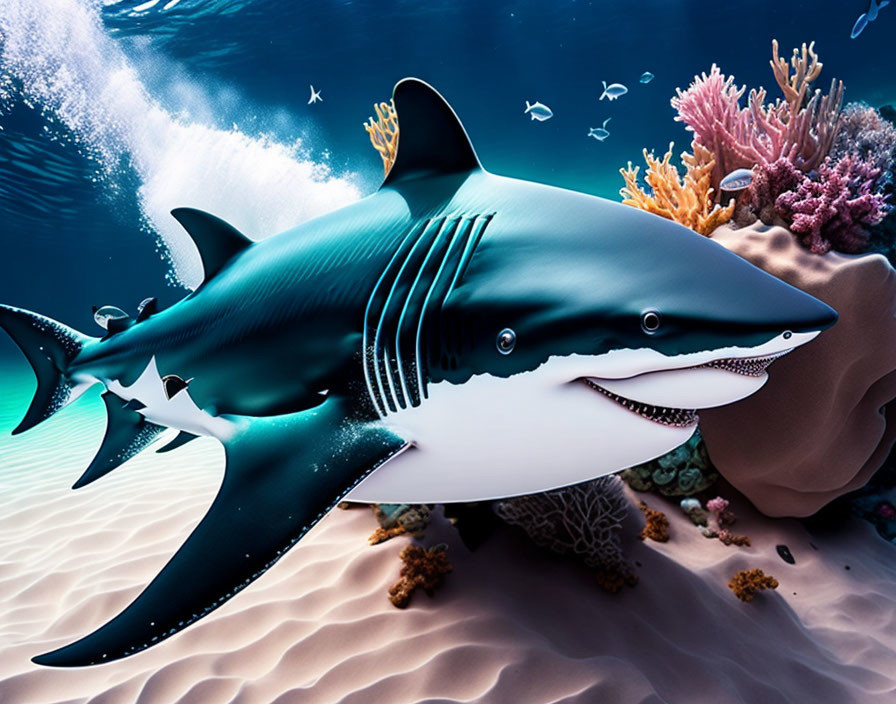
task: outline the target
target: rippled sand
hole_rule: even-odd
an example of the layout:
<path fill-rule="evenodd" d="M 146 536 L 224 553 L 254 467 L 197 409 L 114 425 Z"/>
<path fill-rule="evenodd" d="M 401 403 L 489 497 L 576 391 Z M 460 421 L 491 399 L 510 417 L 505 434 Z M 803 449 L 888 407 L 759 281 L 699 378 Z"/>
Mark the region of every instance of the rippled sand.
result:
<path fill-rule="evenodd" d="M 365 539 L 376 525 L 368 510 L 334 511 L 267 574 L 212 615 L 160 645 L 128 659 L 93 668 L 58 670 L 33 666 L 30 657 L 86 634 L 125 607 L 171 556 L 210 504 L 222 471 L 223 451 L 214 441 L 201 440 L 163 456 L 145 453 L 91 486 L 73 493 L 69 488 L 90 459 L 104 428 L 101 405 L 94 393 L 25 436 L 7 435 L 26 408 L 30 381 L 6 376 L 0 398 L 0 702 L 142 702 L 567 702 L 763 702 L 891 702 L 896 700 L 896 550 L 863 524 L 853 522 L 835 536 L 811 536 L 796 521 L 764 519 L 735 501 L 739 531 L 749 534 L 755 547 L 743 550 L 704 539 L 683 517 L 670 512 L 673 536 L 669 544 L 630 544 L 642 583 L 615 596 L 600 592 L 585 570 L 539 552 L 513 530 L 503 528 L 475 553 L 467 553 L 445 521 L 437 521 L 426 542 L 448 541 L 455 570 L 434 598 L 417 594 L 408 610 L 396 610 L 386 599 L 386 589 L 397 579 L 403 538 L 370 548 Z M 758 566 L 780 579 L 780 589 L 746 605 L 735 599 L 725 584 L 736 570 Z M 776 543 L 787 543 L 798 563 L 788 566 L 774 552 Z"/>

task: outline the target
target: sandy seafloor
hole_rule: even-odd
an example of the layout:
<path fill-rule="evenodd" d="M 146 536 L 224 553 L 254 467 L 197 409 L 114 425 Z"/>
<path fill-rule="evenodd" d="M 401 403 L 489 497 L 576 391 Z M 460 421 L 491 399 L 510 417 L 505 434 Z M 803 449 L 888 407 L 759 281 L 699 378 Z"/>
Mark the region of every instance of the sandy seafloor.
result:
<path fill-rule="evenodd" d="M 10 437 L 9 432 L 24 412 L 32 385 L 23 369 L 3 374 L 0 401 L 0 702 L 7 704 L 55 702 L 195 702 L 389 702 L 639 702 L 726 703 L 829 702 L 833 704 L 896 701 L 896 549 L 858 520 L 831 534 L 810 534 L 797 520 L 765 519 L 736 498 L 737 530 L 752 537 L 753 548 L 728 547 L 703 537 L 674 506 L 654 496 L 648 502 L 670 513 L 672 538 L 667 544 L 638 542 L 636 515 L 629 524 L 629 555 L 639 563 L 639 585 L 613 596 L 598 590 L 586 569 L 537 550 L 517 531 L 504 526 L 475 552 L 468 552 L 444 519 L 432 525 L 425 543 L 447 542 L 455 570 L 432 599 L 418 593 L 406 611 L 390 606 L 385 591 L 397 579 L 404 537 L 370 548 L 366 539 L 376 524 L 369 510 L 334 511 L 268 573 L 213 614 L 160 645 L 128 659 L 93 668 L 58 670 L 34 666 L 29 658 L 88 633 L 126 606 L 178 548 L 211 501 L 222 471 L 223 452 L 213 440 L 200 440 L 167 455 L 143 454 L 90 487 L 73 493 L 69 488 L 89 460 L 103 433 L 102 406 L 95 391 L 27 435 Z M 780 587 L 750 603 L 740 603 L 725 585 L 735 570 L 758 567 L 780 579 Z M 774 551 L 778 543 L 789 545 L 797 564 L 786 565 Z"/>

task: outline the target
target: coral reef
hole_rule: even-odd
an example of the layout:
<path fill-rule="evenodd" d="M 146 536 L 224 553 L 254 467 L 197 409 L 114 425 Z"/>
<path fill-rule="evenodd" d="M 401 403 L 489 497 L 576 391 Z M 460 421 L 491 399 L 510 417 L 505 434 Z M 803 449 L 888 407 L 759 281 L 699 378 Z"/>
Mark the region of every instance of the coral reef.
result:
<path fill-rule="evenodd" d="M 713 485 L 719 478 L 710 460 L 699 429 L 687 442 L 663 456 L 625 470 L 620 475 L 632 489 L 643 492 L 654 491 L 666 496 L 688 496 L 699 493 Z"/>
<path fill-rule="evenodd" d="M 408 545 L 400 552 L 400 557 L 404 563 L 401 569 L 399 581 L 390 588 L 388 593 L 390 602 L 398 608 L 404 608 L 408 605 L 413 594 L 420 587 L 431 597 L 435 589 L 441 585 L 445 576 L 453 569 L 446 552 L 446 547 L 443 543 L 428 549 L 415 545 Z"/>
<path fill-rule="evenodd" d="M 751 89 L 746 106 L 741 106 L 740 101 L 747 87 L 735 86 L 733 77 L 726 77 L 715 64 L 709 72 L 696 77 L 686 90 L 678 89 L 670 102 L 678 114 L 675 119 L 685 123 L 695 136 L 695 141 L 710 151 L 715 160 L 711 175 L 711 184 L 716 190 L 725 174 L 739 168 L 751 168 L 786 158 L 803 171 L 807 172 L 818 167 L 830 151 L 836 132 L 843 94 L 842 82 L 832 81 L 829 93 L 824 96 L 818 88 L 809 96 L 811 84 L 818 76 L 822 67 L 814 52 L 813 44 L 795 51 L 789 63 L 778 56 L 777 40 L 772 42 L 773 56 L 771 63 L 776 80 L 785 97 L 767 105 L 765 88 Z"/>
<path fill-rule="evenodd" d="M 764 164 L 753 168 L 754 178 L 744 197 L 746 209 L 740 208 L 735 219 L 740 225 L 750 224 L 757 215 L 766 225 L 782 224 L 788 227 L 811 252 L 822 255 L 831 249 L 848 253 L 859 253 L 866 250 L 869 244 L 869 228 L 880 223 L 888 212 L 887 196 L 876 190 L 880 172 L 873 161 L 866 161 L 854 154 L 847 153 L 834 162 L 829 156 L 812 175 L 803 174 L 790 160 L 782 158 L 770 164 Z"/>
<path fill-rule="evenodd" d="M 755 596 L 762 590 L 769 589 L 776 589 L 779 585 L 778 581 L 773 577 L 766 574 L 759 568 L 750 570 L 741 570 L 734 575 L 728 585 L 729 587 L 740 600 L 746 602 L 752 601 Z"/>
<path fill-rule="evenodd" d="M 632 568 L 622 550 L 619 533 L 628 509 L 628 502 L 622 491 L 622 482 L 615 476 L 604 476 L 591 481 L 547 492 L 507 499 L 496 504 L 495 511 L 505 522 L 522 528 L 536 544 L 559 554 L 575 557 L 598 572 L 599 583 L 605 586 L 620 582 L 633 584 L 635 580 Z"/>
<path fill-rule="evenodd" d="M 643 153 L 647 166 L 645 180 L 650 189 L 649 193 L 642 189 L 638 182 L 639 167 L 635 167 L 629 162 L 628 167 L 619 170 L 626 184 L 620 191 L 624 204 L 639 208 L 682 224 L 706 236 L 719 226 L 729 221 L 734 213 L 735 204 L 733 200 L 724 208 L 714 203 L 711 174 L 715 166 L 715 160 L 711 152 L 696 141 L 692 145 L 692 153 L 684 152 L 680 157 L 686 173 L 682 179 L 675 165 L 670 163 L 673 147 L 672 143 L 661 161 L 644 148 Z"/>
<path fill-rule="evenodd" d="M 429 507 L 425 505 L 397 504 L 371 504 L 371 508 L 380 525 L 378 529 L 367 539 L 371 545 L 375 545 L 400 535 L 409 534 L 418 536 L 422 534 L 430 521 L 431 515 Z"/>
<path fill-rule="evenodd" d="M 832 248 L 847 253 L 859 253 L 867 248 L 869 235 L 867 227 L 881 222 L 887 213 L 886 198 L 883 194 L 874 192 L 874 187 L 880 172 L 872 164 L 848 153 L 833 165 L 829 158 L 821 165 L 816 178 L 805 177 L 796 189 L 781 194 L 775 201 L 775 210 L 789 224 L 790 228 L 814 254 L 823 254 Z"/>
<path fill-rule="evenodd" d="M 385 174 L 388 175 L 397 155 L 399 132 L 397 113 L 391 100 L 389 103 L 383 102 L 373 105 L 377 118 L 371 117 L 364 123 L 364 127 L 368 134 L 372 144 L 382 158 Z"/>
<path fill-rule="evenodd" d="M 830 155 L 831 159 L 836 161 L 848 155 L 857 157 L 865 161 L 873 168 L 878 170 L 878 177 L 872 187 L 875 191 L 883 189 L 893 183 L 894 169 L 896 169 L 896 126 L 882 116 L 880 112 L 872 107 L 861 103 L 850 103 L 842 111 L 838 129 Z"/>
<path fill-rule="evenodd" d="M 646 522 L 639 535 L 642 540 L 649 539 L 659 542 L 666 542 L 670 539 L 669 526 L 669 521 L 667 517 L 663 512 L 656 510 L 650 508 L 644 501 L 640 501 L 638 505 L 639 508 L 645 516 Z"/>
<path fill-rule="evenodd" d="M 819 256 L 806 251 L 785 228 L 757 225 L 741 229 L 721 228 L 712 235 L 713 240 L 775 276 L 825 301 L 839 312 L 839 321 L 811 343 L 774 362 L 764 388 L 735 404 L 701 411 L 701 429 L 713 466 L 762 512 L 772 516 L 809 516 L 839 496 L 863 486 L 883 464 L 896 440 L 896 426 L 893 403 L 896 393 L 896 272 L 881 255 L 847 256 L 832 252 Z"/>

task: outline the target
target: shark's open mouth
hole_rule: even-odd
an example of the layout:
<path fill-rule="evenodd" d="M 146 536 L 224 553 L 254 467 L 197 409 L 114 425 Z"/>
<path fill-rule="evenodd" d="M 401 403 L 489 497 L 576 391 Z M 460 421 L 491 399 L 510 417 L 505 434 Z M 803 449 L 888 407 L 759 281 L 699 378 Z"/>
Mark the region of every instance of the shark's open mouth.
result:
<path fill-rule="evenodd" d="M 663 425 L 678 427 L 688 427 L 694 425 L 698 422 L 698 416 L 696 410 L 690 409 L 680 409 L 657 406 L 636 401 L 620 396 L 600 386 L 589 378 L 585 377 L 581 379 L 585 384 L 616 402 L 627 409 L 647 419 Z"/>
<path fill-rule="evenodd" d="M 634 413 L 659 424 L 675 427 L 690 427 L 697 424 L 699 418 L 696 409 L 684 409 L 658 406 L 629 399 L 600 386 L 596 381 L 584 376 L 581 380 L 587 385 Z M 765 356 L 741 358 L 727 358 L 715 360 L 686 369 L 714 368 L 745 376 L 756 377 L 762 376 L 770 364 L 783 355 L 787 351 Z"/>
<path fill-rule="evenodd" d="M 727 358 L 712 361 L 692 368 L 716 368 L 747 376 L 760 376 L 764 374 L 769 365 L 789 351 L 790 350 L 760 357 L 736 358 Z"/>

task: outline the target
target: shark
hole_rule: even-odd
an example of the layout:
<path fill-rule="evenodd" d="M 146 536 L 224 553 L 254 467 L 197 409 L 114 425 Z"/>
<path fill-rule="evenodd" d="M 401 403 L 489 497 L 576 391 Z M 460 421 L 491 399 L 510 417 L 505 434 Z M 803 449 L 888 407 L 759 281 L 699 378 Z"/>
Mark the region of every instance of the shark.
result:
<path fill-rule="evenodd" d="M 338 502 L 441 503 L 484 500 L 544 491 L 582 482 L 657 457 L 686 441 L 698 426 L 697 410 L 738 401 L 763 386 L 771 363 L 836 322 L 836 311 L 683 226 L 644 211 L 586 194 L 492 174 L 483 168 L 459 118 L 442 96 L 422 80 L 402 79 L 392 96 L 400 125 L 397 155 L 379 190 L 354 204 L 255 242 L 224 221 L 200 210 L 179 207 L 172 214 L 194 239 L 205 275 L 199 287 L 165 310 L 147 298 L 133 317 L 118 309 L 95 311 L 106 332 L 101 337 L 86 335 L 45 316 L 9 305 L 0 305 L 0 322 L 33 367 L 38 389 L 14 435 L 42 423 L 92 385 L 102 384 L 108 426 L 96 456 L 73 486 L 85 488 L 153 444 L 170 428 L 180 431 L 165 452 L 205 435 L 218 439 L 225 447 L 224 479 L 208 512 L 162 570 L 122 612 L 79 640 L 33 658 L 40 665 L 66 667 L 104 664 L 159 644 L 220 607 L 268 570 Z"/>

